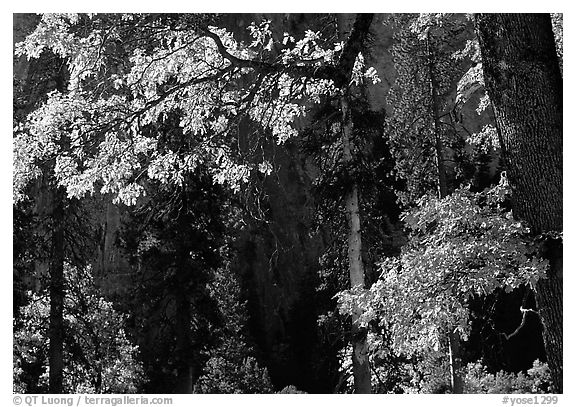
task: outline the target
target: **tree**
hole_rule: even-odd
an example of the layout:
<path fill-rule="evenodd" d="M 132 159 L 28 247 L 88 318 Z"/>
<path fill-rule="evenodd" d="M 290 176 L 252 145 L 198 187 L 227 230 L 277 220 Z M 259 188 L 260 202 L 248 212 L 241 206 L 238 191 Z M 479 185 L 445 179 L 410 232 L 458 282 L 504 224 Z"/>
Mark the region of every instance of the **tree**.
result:
<path fill-rule="evenodd" d="M 49 276 L 50 298 L 51 304 L 49 318 L 50 323 L 49 334 L 50 339 L 49 358 L 51 367 L 49 380 L 52 393 L 62 393 L 63 383 L 63 336 L 64 324 L 63 320 L 64 298 L 64 266 L 66 246 L 64 225 L 65 221 L 65 207 L 64 196 L 60 187 L 55 186 L 52 177 L 46 175 L 36 187 L 36 203 L 43 201 L 38 210 L 34 209 L 35 215 L 47 221 L 51 226 L 43 231 L 48 235 L 49 257 L 45 261 Z M 60 68 L 59 59 L 53 55 L 44 55 L 38 65 L 24 68 L 24 73 L 18 72 L 15 76 L 18 85 L 15 89 L 14 96 L 14 123 L 17 134 L 25 117 L 39 101 L 34 85 L 42 81 L 46 84 L 37 86 L 42 90 L 46 91 L 54 88 L 62 90 L 65 85 L 66 71 Z M 20 177 L 14 177 L 15 186 L 25 187 L 28 185 L 20 184 Z M 36 267 L 41 268 L 39 259 L 36 257 Z M 18 165 L 18 154 L 15 153 L 15 164 Z M 20 195 L 16 192 L 16 202 L 20 199 Z M 21 167 L 22 172 L 28 172 L 27 168 Z"/>
<path fill-rule="evenodd" d="M 434 188 L 439 198 L 445 198 L 454 190 L 456 167 L 463 164 L 450 158 L 456 158 L 458 148 L 462 151 L 463 143 L 453 120 L 454 100 L 453 93 L 456 81 L 462 74 L 463 64 L 456 61 L 453 53 L 473 32 L 470 23 L 461 15 L 422 14 L 405 17 L 405 21 L 399 20 L 403 28 L 397 33 L 398 43 L 394 46 L 395 66 L 398 72 L 397 87 L 391 91 L 395 114 L 387 121 L 392 134 L 391 141 L 397 158 L 396 167 L 398 175 L 406 180 L 406 191 L 399 195 L 405 204 L 410 204 Z M 462 379 L 460 373 L 460 340 L 458 333 L 448 329 L 452 392 L 462 394 Z"/>
<path fill-rule="evenodd" d="M 562 392 L 562 326 L 562 225 L 562 107 L 562 78 L 559 67 L 550 16 L 542 14 L 477 14 L 475 20 L 482 56 L 484 77 L 489 96 L 494 108 L 498 133 L 512 190 L 513 213 L 516 217 L 526 222 L 533 234 L 541 239 L 541 255 L 550 262 L 550 268 L 545 279 L 540 279 L 536 287 L 536 300 L 544 331 L 544 340 L 554 391 Z"/>
<path fill-rule="evenodd" d="M 349 217 L 340 216 L 347 211 L 346 200 L 333 198 L 346 196 L 352 184 L 356 186 L 359 205 L 356 209 L 361 217 L 360 258 L 364 270 L 363 285 L 368 288 L 377 278 L 377 268 L 373 263 L 383 255 L 390 255 L 399 249 L 396 226 L 397 222 L 396 196 L 392 188 L 389 173 L 393 166 L 383 128 L 385 112 L 371 110 L 367 97 L 368 85 L 359 85 L 350 94 L 349 110 L 353 123 L 353 130 L 347 157 L 343 156 L 342 138 L 339 132 L 333 130 L 341 128 L 340 107 L 335 103 L 323 106 L 314 116 L 314 126 L 307 127 L 302 147 L 308 157 L 313 157 L 320 174 L 314 181 L 316 228 L 326 236 L 327 245 L 320 258 L 320 284 L 317 290 L 316 302 L 320 300 L 323 292 L 331 299 L 335 293 L 350 288 L 350 275 L 341 274 L 348 266 Z M 341 329 L 341 336 L 337 336 L 333 324 L 339 323 L 344 327 L 349 324 L 350 315 L 334 313 L 334 300 L 323 309 L 324 314 L 319 321 L 323 331 L 329 330 L 333 339 L 326 342 L 326 346 L 337 346 L 340 354 L 340 375 L 335 391 L 340 392 L 345 383 L 347 391 L 353 388 L 352 349 L 347 344 L 353 343 L 358 332 L 369 336 L 369 332 L 356 329 Z M 376 375 L 371 374 L 372 389 L 377 390 L 379 386 Z M 373 361 L 370 361 L 370 371 L 374 370 Z"/>
<path fill-rule="evenodd" d="M 351 157 L 353 125 L 348 109 L 350 83 L 365 78 L 375 78 L 375 71 L 362 65 L 360 53 L 365 46 L 373 16 L 368 14 L 357 15 L 347 40 L 330 47 L 318 32 L 306 31 L 303 38 L 297 41 L 287 32 L 280 40 L 270 29 L 270 21 L 249 25 L 252 42 L 248 45 L 237 42 L 227 30 L 213 26 L 215 18 L 207 15 L 120 15 L 86 16 L 53 14 L 44 16 L 35 31 L 17 48 L 17 52 L 36 59 L 46 48 L 66 59 L 70 78 L 67 92 L 53 92 L 45 104 L 30 115 L 25 129 L 15 140 L 19 163 L 15 176 L 19 187 L 39 175 L 38 162 L 54 159 L 54 166 L 48 170 L 66 190 L 69 198 L 78 198 L 90 193 L 114 194 L 114 201 L 132 205 L 146 192 L 140 179 L 145 176 L 163 182 L 182 183 L 184 175 L 204 163 L 210 168 L 214 182 L 228 184 L 236 191 L 255 171 L 270 175 L 270 162 L 251 163 L 246 159 L 257 155 L 258 137 L 242 146 L 241 122 L 247 120 L 259 127 L 256 136 L 271 136 L 280 144 L 297 134 L 293 122 L 305 114 L 311 101 L 317 103 L 324 97 L 338 97 L 342 118 L 341 131 L 345 162 Z M 350 280 L 352 285 L 364 285 L 357 186 L 353 184 L 345 197 L 350 226 L 349 243 Z M 188 145 L 175 151 L 161 145 L 153 124 L 166 120 L 170 114 L 178 114 L 183 133 L 190 136 Z M 361 331 L 355 337 L 355 372 L 357 392 L 370 392 L 368 360 L 364 355 L 365 337 Z"/>
<path fill-rule="evenodd" d="M 63 287 L 65 293 L 63 301 L 62 348 L 62 392 L 73 393 L 137 393 L 144 380 L 143 370 L 139 357 L 138 347 L 133 344 L 126 331 L 127 316 L 114 309 L 113 304 L 102 297 L 95 285 L 90 268 L 80 269 L 65 264 Z M 45 290 L 37 294 L 29 294 L 29 303 L 21 308 L 22 319 L 14 325 L 14 363 L 17 368 L 14 380 L 15 390 L 20 392 L 43 393 L 53 391 L 53 383 L 49 371 L 53 365 L 51 348 L 47 344 L 51 338 L 52 322 L 48 320 L 52 307 L 49 290 Z"/>
<path fill-rule="evenodd" d="M 342 135 L 343 161 L 349 164 L 352 160 L 352 148 L 351 141 L 354 129 L 347 86 L 352 78 L 354 64 L 366 41 L 373 15 L 361 15 L 356 21 L 350 38 L 343 51 L 345 57 L 341 61 L 342 80 L 335 82 L 336 87 L 343 89 L 340 99 L 340 106 L 342 117 L 342 123 L 341 127 Z M 348 246 L 348 254 L 350 283 L 351 287 L 364 288 L 365 282 L 364 263 L 362 259 L 362 245 L 358 190 L 357 182 L 353 182 L 345 198 L 346 212 L 349 223 Z M 371 393 L 371 380 L 366 333 L 359 322 L 362 310 L 358 308 L 352 311 L 352 343 L 353 349 L 352 358 L 355 389 L 356 393 Z"/>
<path fill-rule="evenodd" d="M 445 196 L 456 188 L 462 177 L 457 176 L 463 166 L 470 165 L 461 152 L 466 134 L 462 125 L 455 120 L 453 112 L 456 104 L 455 92 L 456 84 L 469 67 L 469 62 L 455 57 L 456 51 L 460 49 L 473 34 L 472 25 L 461 15 L 420 14 L 395 17 L 392 23 L 400 26 L 395 35 L 396 43 L 391 47 L 397 78 L 390 92 L 389 102 L 393 109 L 393 114 L 387 117 L 387 130 L 390 134 L 390 143 L 394 155 L 396 175 L 406 183 L 405 190 L 397 193 L 407 207 L 432 190 L 436 190 L 441 196 Z"/>
<path fill-rule="evenodd" d="M 488 151 L 488 142 L 498 133 L 495 125 L 482 126 L 491 109 L 472 125 L 475 136 L 464 127 L 464 120 L 477 117 L 473 103 L 484 86 L 478 41 L 473 41 L 473 23 L 463 15 L 351 15 L 271 16 L 246 26 L 235 16 L 199 14 L 48 14 L 31 19 L 37 28 L 15 48 L 18 55 L 29 58 L 30 67 L 51 60 L 45 80 L 29 76 L 15 85 L 14 190 L 18 222 L 13 239 L 45 238 L 42 250 L 16 246 L 20 306 L 38 298 L 24 289 L 45 295 L 50 290 L 29 266 L 44 259 L 52 278 L 52 306 L 42 300 L 42 315 L 51 315 L 52 330 L 42 325 L 42 337 L 51 336 L 51 391 L 70 389 L 68 336 L 61 333 L 71 315 L 81 314 L 66 302 L 66 263 L 87 265 L 94 260 L 94 252 L 77 255 L 76 230 L 69 218 L 80 218 L 75 209 L 95 201 L 123 213 L 125 233 L 116 233 L 119 218 L 102 225 L 105 255 L 109 247 L 122 244 L 134 262 L 97 261 L 101 265 L 122 264 L 126 269 L 101 268 L 98 281 L 119 310 L 128 313 L 127 333 L 138 338 L 144 369 L 152 375 L 143 391 L 264 392 L 292 383 L 303 389 L 342 390 L 358 392 L 450 391 L 449 374 L 453 377 L 452 392 L 459 392 L 456 346 L 445 339 L 460 334 L 467 361 L 471 361 L 478 336 L 503 339 L 485 315 L 497 315 L 487 304 L 507 289 L 536 279 L 553 252 L 556 236 L 537 232 L 545 259 L 536 259 L 524 244 L 526 228 L 478 191 L 497 180 L 499 150 Z M 101 342 L 87 332 L 92 348 L 73 347 L 76 372 L 101 391 L 104 379 L 97 362 L 84 363 L 80 358 L 102 360 Z M 36 357 L 16 360 L 15 374 L 34 389 L 49 348 L 30 346 Z M 385 61 L 392 55 L 395 64 L 386 66 L 381 91 L 392 85 L 386 99 L 367 86 L 379 78 L 369 63 Z M 312 329 L 318 313 L 336 309 L 335 291 L 351 289 L 340 296 L 342 313 L 324 319 L 320 330 Z M 15 328 L 20 332 L 30 310 L 18 306 Z M 37 223 L 27 218 L 35 201 L 44 211 Z M 328 380 L 320 387 L 310 383 L 318 370 Z M 316 215 L 320 226 L 311 233 L 309 220 Z M 481 173 L 474 161 L 481 158 L 488 170 Z M 484 364 L 495 372 L 502 359 Z M 472 140 L 481 145 L 483 156 L 470 146 Z M 458 188 L 474 177 L 472 189 Z M 487 97 L 482 97 L 480 109 L 490 105 Z M 81 369 L 94 365 L 92 377 Z M 106 319 L 121 318 L 115 313 L 104 313 Z M 409 208 L 402 219 L 399 204 Z M 330 344 L 316 353 L 318 343 Z M 380 265 L 374 260 L 390 257 Z"/>
<path fill-rule="evenodd" d="M 445 198 L 423 197 L 418 206 L 404 215 L 405 222 L 410 231 L 410 241 L 403 249 L 400 257 L 384 259 L 381 264 L 382 276 L 369 290 L 354 289 L 339 294 L 340 309 L 348 314 L 355 306 L 364 311 L 359 321 L 364 327 L 374 321 L 390 336 L 393 351 L 411 356 L 445 349 L 446 338 L 455 332 L 465 340 L 469 337 L 471 326 L 469 304 L 475 297 L 484 296 L 500 289 L 509 292 L 521 285 L 534 285 L 545 272 L 548 262 L 537 257 L 527 229 L 500 206 L 500 202 L 505 193 L 506 185 L 502 184 L 483 193 L 473 193 L 463 187 Z"/>
<path fill-rule="evenodd" d="M 201 393 L 221 392 L 226 393 L 268 392 L 272 391 L 265 367 L 259 366 L 254 350 L 248 345 L 247 318 L 243 295 L 237 276 L 231 268 L 233 237 L 238 231 L 234 225 L 239 223 L 238 211 L 230 205 L 230 191 L 213 183 L 209 175 L 200 169 L 186 176 L 182 186 L 156 182 L 152 192 L 124 218 L 123 229 L 119 236 L 120 244 L 133 265 L 128 277 L 115 292 L 116 302 L 131 314 L 134 323 L 133 332 L 141 351 L 141 357 L 148 381 L 143 389 L 150 392 Z M 175 145 L 180 141 L 174 130 Z M 244 377 L 246 372 L 254 376 Z"/>
<path fill-rule="evenodd" d="M 215 334 L 218 338 L 217 345 L 207 350 L 209 357 L 202 374 L 195 385 L 194 393 L 272 393 L 273 389 L 266 368 L 260 367 L 256 359 L 254 350 L 247 342 L 246 324 L 248 317 L 246 304 L 242 300 L 242 294 L 239 280 L 230 269 L 230 265 L 226 264 L 215 274 L 214 279 L 208 287 L 211 294 L 217 303 L 221 320 L 220 324 L 212 327 L 216 331 Z"/>

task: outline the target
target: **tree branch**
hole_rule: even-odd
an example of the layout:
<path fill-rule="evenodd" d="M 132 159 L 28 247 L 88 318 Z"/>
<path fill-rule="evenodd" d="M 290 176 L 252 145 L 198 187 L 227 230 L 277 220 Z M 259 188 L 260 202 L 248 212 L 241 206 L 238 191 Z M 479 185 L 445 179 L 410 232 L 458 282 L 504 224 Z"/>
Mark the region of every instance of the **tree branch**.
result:
<path fill-rule="evenodd" d="M 207 37 L 214 41 L 220 53 L 223 57 L 227 59 L 234 65 L 240 67 L 247 68 L 251 68 L 256 70 L 260 72 L 274 72 L 278 71 L 278 67 L 274 65 L 262 61 L 254 60 L 250 60 L 239 58 L 229 53 L 227 48 L 222 42 L 219 36 L 212 32 L 207 29 L 203 29 L 202 34 Z"/>
<path fill-rule="evenodd" d="M 298 61 L 296 66 L 286 66 L 279 64 L 273 64 L 263 61 L 242 59 L 231 54 L 223 43 L 218 35 L 206 29 L 201 30 L 203 35 L 213 40 L 222 56 L 227 59 L 235 66 L 246 68 L 251 68 L 259 72 L 266 73 L 273 73 L 284 72 L 303 77 L 308 77 L 316 79 L 324 79 L 333 80 L 336 87 L 342 88 L 348 85 L 351 79 L 353 67 L 357 56 L 365 45 L 369 34 L 369 29 L 374 17 L 374 14 L 358 14 L 354 23 L 349 37 L 344 46 L 339 60 L 336 66 L 325 65 L 317 67 L 305 66 L 312 61 Z"/>
<path fill-rule="evenodd" d="M 532 312 L 539 316 L 538 312 L 532 309 L 528 309 L 524 308 L 521 305 L 520 310 L 522 313 L 522 319 L 520 324 L 511 334 L 501 333 L 505 338 L 507 340 L 519 333 L 520 329 L 525 325 L 526 319 L 526 315 L 528 312 Z"/>
<path fill-rule="evenodd" d="M 365 45 L 367 41 L 369 33 L 369 29 L 374 17 L 374 14 L 358 14 L 352 28 L 350 35 L 343 48 L 343 50 L 336 69 L 338 71 L 334 80 L 336 86 L 340 88 L 347 85 L 350 81 L 354 64 L 357 56 Z"/>

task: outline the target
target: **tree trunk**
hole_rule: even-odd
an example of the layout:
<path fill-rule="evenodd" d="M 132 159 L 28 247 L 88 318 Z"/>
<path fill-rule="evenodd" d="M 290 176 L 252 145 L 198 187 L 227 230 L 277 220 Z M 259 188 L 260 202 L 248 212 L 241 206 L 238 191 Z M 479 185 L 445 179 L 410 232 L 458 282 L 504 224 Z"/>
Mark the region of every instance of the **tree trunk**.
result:
<path fill-rule="evenodd" d="M 441 133 L 440 110 L 438 94 L 438 86 L 434 70 L 434 58 L 429 36 L 426 39 L 430 85 L 430 92 L 432 109 L 432 113 L 434 124 L 435 148 L 437 169 L 438 171 L 438 189 L 439 197 L 444 199 L 448 194 L 448 189 L 447 176 L 444 153 L 444 148 Z"/>
<path fill-rule="evenodd" d="M 434 68 L 434 63 L 433 46 L 428 35 L 426 41 L 430 82 L 430 92 L 434 127 L 436 160 L 438 175 L 438 194 L 440 198 L 445 198 L 449 193 L 445 160 L 444 147 L 442 137 L 442 131 L 440 119 L 440 110 L 438 92 L 438 85 Z M 450 374 L 452 391 L 453 394 L 463 394 L 463 381 L 461 367 L 460 335 L 451 328 L 448 335 Z"/>
<path fill-rule="evenodd" d="M 353 123 L 348 94 L 354 64 L 357 57 L 367 43 L 370 26 L 374 17 L 374 14 L 357 14 L 348 39 L 344 46 L 333 78 L 335 86 L 342 90 L 343 94 L 340 98 L 340 105 L 342 116 L 342 132 L 343 160 L 345 165 L 352 163 L 352 151 L 351 140 L 353 133 Z M 352 181 L 345 198 L 346 212 L 349 224 L 348 248 L 349 271 L 351 287 L 365 287 L 364 276 L 364 266 L 361 254 L 362 248 L 358 190 L 356 182 Z M 358 308 L 354 308 L 352 318 L 352 341 L 353 351 L 352 358 L 355 393 L 371 393 L 371 375 L 369 361 L 366 329 L 361 327 L 358 320 L 363 311 Z"/>
<path fill-rule="evenodd" d="M 191 339 L 191 310 L 190 301 L 187 294 L 188 285 L 181 285 L 186 288 L 176 292 L 177 315 L 175 316 L 176 322 L 176 345 L 177 353 L 182 358 L 178 367 L 177 366 L 178 379 L 175 387 L 176 393 L 185 394 L 192 394 L 194 386 L 193 367 L 193 345 Z"/>
<path fill-rule="evenodd" d="M 549 14 L 478 14 L 474 19 L 481 49 L 486 87 L 494 108 L 502 148 L 507 167 L 507 174 L 512 190 L 513 212 L 517 218 L 525 221 L 535 235 L 545 234 L 541 254 L 551 262 L 546 278 L 540 280 L 535 287 L 536 302 L 543 326 L 543 338 L 555 392 L 562 392 L 562 348 L 563 344 L 562 329 L 562 242 L 548 232 L 562 232 L 562 79 L 557 58 L 551 22 Z"/>
<path fill-rule="evenodd" d="M 461 358 L 461 353 L 460 346 L 461 340 L 460 335 L 456 332 L 450 332 L 448 336 L 449 342 L 449 349 L 451 381 L 452 393 L 455 394 L 463 394 L 464 388 L 461 367 L 462 369 Z"/>
<path fill-rule="evenodd" d="M 359 287 L 364 288 L 364 267 L 361 255 L 362 246 L 358 191 L 357 183 L 352 183 L 345 199 L 346 209 L 349 224 L 348 247 L 349 272 L 351 287 Z M 368 353 L 367 334 L 366 329 L 360 326 L 358 319 L 363 311 L 357 307 L 353 310 L 352 323 L 352 338 L 353 352 L 352 356 L 355 393 L 371 393 L 371 378 Z M 352 159 L 351 137 L 353 133 L 353 123 L 347 95 L 341 96 L 343 158 L 345 163 L 350 163 Z"/>
<path fill-rule="evenodd" d="M 102 392 L 103 376 L 102 372 L 103 364 L 103 358 L 101 354 L 99 338 L 95 334 L 93 337 L 94 348 L 94 352 L 96 363 L 94 367 L 96 370 L 96 377 L 94 383 L 94 390 L 95 394 L 101 394 Z"/>
<path fill-rule="evenodd" d="M 52 225 L 53 229 L 52 236 L 52 251 L 49 265 L 50 281 L 49 291 L 50 295 L 49 338 L 49 389 L 50 393 L 58 394 L 63 393 L 63 353 L 64 331 L 63 317 L 64 299 L 64 219 L 64 199 L 62 191 L 58 189 L 52 194 L 53 198 Z"/>

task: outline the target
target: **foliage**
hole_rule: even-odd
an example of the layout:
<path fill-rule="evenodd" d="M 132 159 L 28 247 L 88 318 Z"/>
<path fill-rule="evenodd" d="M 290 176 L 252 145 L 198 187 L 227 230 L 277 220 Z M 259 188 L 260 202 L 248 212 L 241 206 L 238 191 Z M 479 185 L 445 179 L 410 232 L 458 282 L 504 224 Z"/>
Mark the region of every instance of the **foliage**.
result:
<path fill-rule="evenodd" d="M 379 332 L 374 330 L 368 334 L 369 353 L 372 375 L 372 388 L 374 393 L 389 394 L 437 394 L 450 392 L 451 387 L 449 379 L 449 363 L 448 356 L 444 349 L 437 351 L 433 349 L 425 350 L 409 356 L 399 353 L 392 347 L 390 335 L 386 335 L 386 329 Z M 341 371 L 346 373 L 347 380 L 345 392 L 353 393 L 353 386 L 351 366 L 351 347 L 340 353 Z"/>
<path fill-rule="evenodd" d="M 241 299 L 241 293 L 238 280 L 228 269 L 223 269 L 216 274 L 214 280 L 209 287 L 212 294 L 216 300 L 221 317 L 221 324 L 214 327 L 218 341 L 216 346 L 208 351 L 209 358 L 203 368 L 203 374 L 198 380 L 195 386 L 195 393 L 272 393 L 273 388 L 266 368 L 261 366 L 254 356 L 254 350 L 247 343 L 246 323 L 247 315 L 246 304 Z"/>
<path fill-rule="evenodd" d="M 454 88 L 469 66 L 469 60 L 454 60 L 454 50 L 464 46 L 470 40 L 473 33 L 470 23 L 461 15 L 435 15 L 427 14 L 415 15 L 394 16 L 392 23 L 397 25 L 398 29 L 394 36 L 395 42 L 391 49 L 397 76 L 387 101 L 394 111 L 386 119 L 385 131 L 389 136 L 389 142 L 395 166 L 393 171 L 396 177 L 405 183 L 404 188 L 397 193 L 403 204 L 410 205 L 423 195 L 436 188 L 438 177 L 436 150 L 438 136 L 444 147 L 442 153 L 445 159 L 452 159 L 451 154 L 457 154 L 461 147 L 461 132 L 452 113 L 456 103 Z M 448 170 L 465 164 L 457 162 L 450 166 L 445 162 Z"/>
<path fill-rule="evenodd" d="M 133 345 L 126 332 L 126 316 L 115 310 L 112 304 L 99 295 L 89 268 L 82 270 L 66 265 L 65 272 L 67 286 L 64 312 L 65 334 L 64 371 L 64 390 L 69 393 L 137 393 L 144 379 L 137 346 Z M 29 304 L 21 308 L 19 321 L 14 321 L 14 391 L 40 393 L 48 391 L 48 324 L 50 309 L 47 292 L 36 294 L 30 293 Z"/>
<path fill-rule="evenodd" d="M 306 176 L 314 177 L 317 230 L 325 254 L 319 260 L 321 286 L 316 288 L 309 313 L 334 309 L 333 293 L 346 287 L 346 225 L 342 200 L 352 183 L 360 188 L 363 252 L 368 289 L 353 288 L 337 295 L 341 315 L 329 312 L 319 320 L 325 346 L 321 368 L 342 379 L 336 391 L 351 392 L 351 360 L 348 316 L 355 307 L 365 310 L 361 322 L 368 332 L 373 389 L 378 392 L 446 392 L 449 387 L 445 335 L 457 330 L 465 340 L 470 333 L 470 301 L 499 290 L 509 291 L 521 285 L 533 286 L 548 266 L 537 258 L 527 229 L 505 209 L 508 193 L 505 177 L 500 186 L 481 193 L 472 192 L 493 182 L 486 179 L 440 200 L 429 195 L 437 186 L 437 136 L 443 144 L 451 189 L 482 176 L 478 161 L 493 165 L 500 153 L 497 131 L 490 118 L 490 99 L 485 95 L 479 46 L 464 15 L 443 14 L 395 15 L 388 20 L 396 34 L 391 52 L 397 75 L 386 101 L 392 114 L 370 111 L 367 85 L 380 82 L 376 69 L 368 67 L 372 50 L 356 51 L 351 75 L 344 84 L 336 71 L 349 44 L 340 41 L 340 27 L 319 24 L 283 33 L 268 20 L 249 24 L 244 35 L 225 28 L 223 16 L 170 14 L 43 14 L 33 32 L 16 47 L 16 55 L 45 65 L 46 71 L 15 84 L 14 149 L 13 199 L 19 212 L 14 234 L 19 290 L 34 280 L 33 265 L 49 254 L 50 239 L 32 231 L 31 206 L 40 193 L 31 186 L 37 182 L 67 191 L 66 216 L 78 218 L 66 224 L 66 259 L 75 264 L 90 263 L 89 248 L 79 250 L 77 231 L 88 229 L 70 205 L 87 205 L 86 194 L 132 206 L 118 239 L 131 260 L 128 284 L 115 284 L 114 306 L 98 292 L 90 270 L 67 266 L 65 390 L 72 392 L 131 392 L 150 389 L 173 390 L 175 381 L 187 377 L 199 393 L 270 393 L 274 390 L 265 365 L 269 355 L 261 355 L 250 337 L 243 276 L 234 272 L 234 239 L 247 220 L 236 216 L 235 200 L 218 183 L 249 195 L 258 188 L 258 200 L 267 193 L 266 183 L 277 182 L 276 145 L 296 146 L 305 157 Z M 49 304 L 46 291 L 20 296 L 15 320 L 14 391 L 47 392 L 47 331 Z M 490 373 L 479 362 L 465 368 L 468 392 L 549 391 L 546 366 L 538 364 L 526 373 Z M 347 88 L 354 125 L 352 161 L 342 166 L 340 88 Z M 479 99 L 480 128 L 470 133 L 461 121 L 463 105 Z M 552 15 L 559 57 L 562 53 L 562 14 Z M 408 230 L 401 233 L 397 195 L 408 209 L 401 219 Z M 289 385 L 280 393 L 299 393 Z M 129 337 L 138 337 L 138 346 L 133 345 Z M 30 249 L 29 236 L 38 240 Z"/>
<path fill-rule="evenodd" d="M 535 360 L 532 367 L 525 372 L 520 372 L 516 374 L 502 371 L 494 373 L 489 373 L 486 368 L 479 362 L 473 363 L 469 363 L 466 368 L 465 379 L 465 391 L 468 393 L 501 393 L 516 394 L 539 393 L 550 393 L 550 387 L 551 381 L 549 368 L 546 363 Z"/>
<path fill-rule="evenodd" d="M 502 371 L 492 373 L 479 361 L 468 363 L 463 369 L 464 393 L 473 394 L 519 394 L 550 393 L 550 372 L 546 363 L 535 360 L 532 367 L 525 372 L 521 371 L 517 373 Z M 403 385 L 403 390 L 408 393 L 449 393 L 451 386 L 448 379 L 449 363 L 448 358 L 445 353 L 430 352 L 404 366 L 411 378 L 410 382 Z"/>
<path fill-rule="evenodd" d="M 562 74 L 563 68 L 563 13 L 551 13 L 551 18 L 555 41 L 558 59 L 560 68 Z"/>
<path fill-rule="evenodd" d="M 397 75 L 395 86 L 390 90 L 389 103 L 393 108 L 393 114 L 387 117 L 386 129 L 390 136 L 390 144 L 392 153 L 395 159 L 395 175 L 406 182 L 406 192 L 401 196 L 404 202 L 411 201 L 436 185 L 436 173 L 433 158 L 433 128 L 429 90 L 429 74 L 427 73 L 426 54 L 421 42 L 416 34 L 404 28 L 399 30 L 396 36 L 397 41 L 391 50 Z M 409 24 L 409 20 L 400 22 L 401 26 Z"/>
<path fill-rule="evenodd" d="M 373 320 L 382 321 L 389 326 L 393 349 L 410 355 L 424 349 L 439 350 L 447 331 L 458 331 L 465 340 L 470 330 L 467 304 L 470 297 L 486 295 L 501 287 L 508 292 L 524 283 L 533 286 L 537 280 L 545 275 L 547 262 L 536 257 L 536 247 L 530 243 L 529 230 L 499 206 L 506 193 L 506 181 L 504 177 L 498 186 L 482 193 L 472 193 L 466 188 L 461 189 L 444 199 L 424 197 L 415 209 L 406 213 L 404 219 L 410 231 L 410 242 L 403 250 L 400 258 L 387 258 L 381 264 L 382 276 L 369 290 L 352 289 L 338 294 L 340 311 L 349 314 L 356 303 L 365 310 L 361 322 L 366 325 Z"/>
<path fill-rule="evenodd" d="M 249 30 L 253 40 L 250 44 L 240 43 L 226 29 L 218 28 L 198 19 L 148 15 L 74 15 L 48 14 L 43 17 L 36 30 L 16 47 L 16 54 L 36 58 L 46 49 L 66 59 L 70 76 L 67 94 L 52 92 L 44 105 L 30 115 L 25 126 L 18 126 L 15 139 L 15 171 L 14 182 L 15 200 L 21 199 L 22 188 L 40 174 L 39 162 L 54 160 L 53 172 L 60 185 L 66 188 L 69 197 L 80 197 L 96 191 L 114 194 L 116 203 L 134 204 L 145 191 L 139 180 L 145 173 L 151 179 L 181 184 L 183 175 L 203 163 L 210 166 L 215 183 L 229 183 L 235 191 L 254 172 L 269 173 L 269 162 L 250 163 L 241 158 L 259 145 L 256 139 L 248 150 L 239 151 L 234 142 L 241 119 L 248 119 L 282 143 L 296 134 L 294 122 L 304 115 L 310 102 L 317 103 L 322 96 L 336 92 L 332 79 L 313 75 L 320 67 L 333 66 L 342 49 L 342 44 L 328 45 L 319 32 L 307 31 L 299 41 L 286 33 L 280 40 L 273 35 L 269 21 L 250 25 Z M 164 121 L 169 114 L 180 116 L 178 125 L 189 139 L 188 148 L 175 150 L 162 147 L 158 133 L 146 131 L 151 126 Z M 378 80 L 373 68 L 365 68 L 358 58 L 353 80 Z"/>
<path fill-rule="evenodd" d="M 268 371 L 257 362 L 254 349 L 249 344 L 246 306 L 238 277 L 230 267 L 230 259 L 233 254 L 230 247 L 238 219 L 225 191 L 213 184 L 205 172 L 198 170 L 187 176 L 181 186 L 157 183 L 145 204 L 137 206 L 129 219 L 121 236 L 125 248 L 138 270 L 133 276 L 132 295 L 135 299 L 130 311 L 138 322 L 136 332 L 141 342 L 142 356 L 146 371 L 150 379 L 149 388 L 174 391 L 177 384 L 193 373 L 194 391 L 198 393 L 256 393 L 272 391 Z"/>
<path fill-rule="evenodd" d="M 445 351 L 439 351 L 432 350 L 423 352 L 409 360 L 409 363 L 405 364 L 404 368 L 407 372 L 408 379 L 402 386 L 404 392 L 412 394 L 443 394 L 451 392 L 451 387 L 449 369 L 449 358 Z"/>
<path fill-rule="evenodd" d="M 205 367 L 206 373 L 199 380 L 195 388 L 195 393 L 216 393 L 220 394 L 251 393 L 272 393 L 272 386 L 266 369 L 259 366 L 256 360 L 252 357 L 248 357 L 239 363 L 231 361 L 229 357 L 219 356 L 210 358 Z"/>
<path fill-rule="evenodd" d="M 237 219 L 224 189 L 212 183 L 209 175 L 200 168 L 186 176 L 181 186 L 150 181 L 149 188 L 152 192 L 124 217 L 123 229 L 119 236 L 119 242 L 131 264 L 128 283 L 123 283 L 117 301 L 134 317 L 134 334 L 138 339 L 145 369 L 150 381 L 146 384 L 147 388 L 169 392 L 190 389 L 210 357 L 209 353 L 215 349 L 224 334 L 236 338 L 246 322 L 240 316 L 236 317 L 238 292 L 234 290 L 236 282 L 232 273 L 224 267 L 230 256 L 229 240 L 235 232 L 234 223 Z M 221 324 L 227 325 L 231 331 L 221 332 Z M 229 316 L 225 321 L 222 312 Z M 125 292 L 131 293 L 126 299 Z M 239 330 L 232 333 L 234 327 Z"/>

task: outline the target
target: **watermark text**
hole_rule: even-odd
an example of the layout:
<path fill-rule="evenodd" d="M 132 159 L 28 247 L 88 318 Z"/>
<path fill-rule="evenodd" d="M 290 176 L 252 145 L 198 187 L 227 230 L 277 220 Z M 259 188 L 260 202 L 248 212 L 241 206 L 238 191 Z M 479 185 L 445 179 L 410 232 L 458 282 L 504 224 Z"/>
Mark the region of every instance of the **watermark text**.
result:
<path fill-rule="evenodd" d="M 558 396 L 550 395 L 544 395 L 522 396 L 524 397 L 516 396 L 511 396 L 505 395 L 502 400 L 502 404 L 506 405 L 509 404 L 510 406 L 533 405 L 549 405 L 558 403 Z"/>
<path fill-rule="evenodd" d="M 174 400 L 170 397 L 151 397 L 140 395 L 124 395 L 120 396 L 92 395 L 78 395 L 68 396 L 46 395 L 19 395 L 13 397 L 13 404 L 17 406 L 23 405 L 31 407 L 34 406 L 66 406 L 70 407 L 89 406 L 129 406 L 152 405 L 172 405 Z"/>

